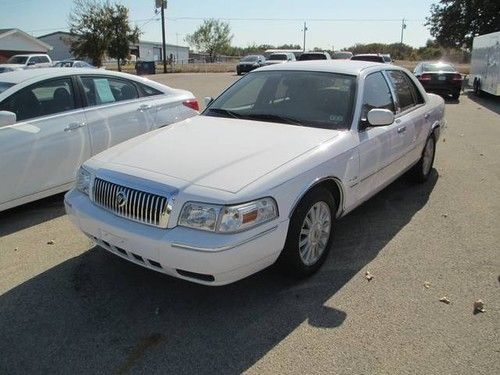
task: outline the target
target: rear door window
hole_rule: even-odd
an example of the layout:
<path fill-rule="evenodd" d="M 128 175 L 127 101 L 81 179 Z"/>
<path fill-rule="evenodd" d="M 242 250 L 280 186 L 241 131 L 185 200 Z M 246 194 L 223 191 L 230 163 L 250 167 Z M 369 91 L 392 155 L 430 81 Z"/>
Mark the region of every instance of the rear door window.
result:
<path fill-rule="evenodd" d="M 136 87 L 132 82 L 125 79 L 120 79 L 102 76 L 85 76 L 81 78 L 88 105 L 92 106 L 111 103 L 128 100 L 132 100 L 138 98 L 139 94 Z"/>

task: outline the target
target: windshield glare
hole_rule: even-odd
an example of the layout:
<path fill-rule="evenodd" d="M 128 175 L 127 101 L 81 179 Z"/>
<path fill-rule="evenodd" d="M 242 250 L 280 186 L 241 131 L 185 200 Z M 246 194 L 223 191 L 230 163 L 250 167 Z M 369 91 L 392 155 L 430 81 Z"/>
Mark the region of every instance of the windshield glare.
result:
<path fill-rule="evenodd" d="M 7 63 L 18 64 L 25 64 L 28 58 L 29 57 L 23 56 L 12 56 L 12 57 L 8 59 Z"/>
<path fill-rule="evenodd" d="M 269 58 L 269 60 L 287 60 L 287 55 L 283 54 L 274 54 L 276 55 L 271 55 Z"/>
<path fill-rule="evenodd" d="M 324 72 L 284 71 L 262 71 L 248 74 L 238 81 L 219 97 L 204 111 L 202 115 L 282 123 L 286 124 L 331 129 L 346 129 L 350 127 L 356 84 L 356 76 Z"/>
<path fill-rule="evenodd" d="M 424 67 L 424 71 L 431 72 L 443 71 L 446 72 L 455 72 L 455 70 L 453 66 L 447 64 L 437 63 L 435 64 L 425 64 Z"/>
<path fill-rule="evenodd" d="M 240 61 L 245 62 L 256 61 L 258 60 L 258 56 L 252 55 L 248 56 L 247 56 L 241 59 Z"/>

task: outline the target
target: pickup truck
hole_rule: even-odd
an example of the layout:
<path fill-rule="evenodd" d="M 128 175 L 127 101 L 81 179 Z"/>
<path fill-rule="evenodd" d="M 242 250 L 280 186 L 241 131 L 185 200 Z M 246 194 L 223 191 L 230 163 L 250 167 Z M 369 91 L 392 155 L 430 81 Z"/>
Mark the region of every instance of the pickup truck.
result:
<path fill-rule="evenodd" d="M 0 73 L 31 68 L 52 67 L 53 63 L 51 59 L 48 55 L 44 54 L 24 54 L 20 55 L 15 55 L 9 58 L 6 64 L 0 64 Z"/>

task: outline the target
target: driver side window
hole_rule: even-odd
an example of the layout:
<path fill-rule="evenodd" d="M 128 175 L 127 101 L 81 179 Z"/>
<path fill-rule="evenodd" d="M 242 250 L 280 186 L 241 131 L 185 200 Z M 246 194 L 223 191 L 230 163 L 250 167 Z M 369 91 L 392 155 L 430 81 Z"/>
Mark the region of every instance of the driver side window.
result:
<path fill-rule="evenodd" d="M 366 77 L 364 85 L 363 105 L 362 108 L 361 120 L 366 122 L 367 115 L 370 110 L 375 108 L 382 109 L 388 109 L 395 113 L 395 108 L 393 99 L 387 82 L 381 72 L 377 72 L 371 74 Z"/>

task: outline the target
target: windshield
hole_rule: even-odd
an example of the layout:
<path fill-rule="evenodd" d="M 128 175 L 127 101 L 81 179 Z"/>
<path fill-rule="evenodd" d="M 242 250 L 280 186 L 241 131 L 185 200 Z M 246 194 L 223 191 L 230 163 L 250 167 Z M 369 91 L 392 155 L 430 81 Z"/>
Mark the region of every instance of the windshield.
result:
<path fill-rule="evenodd" d="M 262 121 L 329 129 L 346 129 L 350 127 L 356 84 L 356 76 L 323 72 L 297 71 L 262 71 L 248 74 L 238 81 L 219 97 L 204 111 L 202 115 Z"/>
<path fill-rule="evenodd" d="M 269 60 L 287 60 L 287 55 L 283 54 L 274 54 L 269 57 Z"/>
<path fill-rule="evenodd" d="M 0 82 L 0 94 L 9 88 L 15 85 L 13 84 L 15 83 L 6 82 Z"/>
<path fill-rule="evenodd" d="M 300 54 L 299 60 L 303 61 L 310 60 L 326 60 L 327 58 L 325 54 L 315 53 L 305 53 L 301 55 Z"/>
<path fill-rule="evenodd" d="M 363 61 L 374 62 L 384 62 L 384 58 L 381 56 L 373 55 L 375 56 L 365 55 L 357 55 L 359 56 L 354 56 L 350 59 L 353 60 Z"/>
<path fill-rule="evenodd" d="M 7 63 L 18 64 L 25 64 L 28 58 L 27 56 L 12 56 L 12 57 L 8 59 Z"/>
<path fill-rule="evenodd" d="M 436 63 L 432 64 L 424 64 L 423 70 L 427 72 L 436 72 L 440 71 L 447 72 L 454 72 L 456 71 L 454 67 L 448 64 L 439 63 Z"/>
<path fill-rule="evenodd" d="M 249 55 L 251 56 L 246 56 L 241 59 L 240 61 L 245 62 L 257 61 L 258 60 L 258 56 L 254 55 Z"/>

